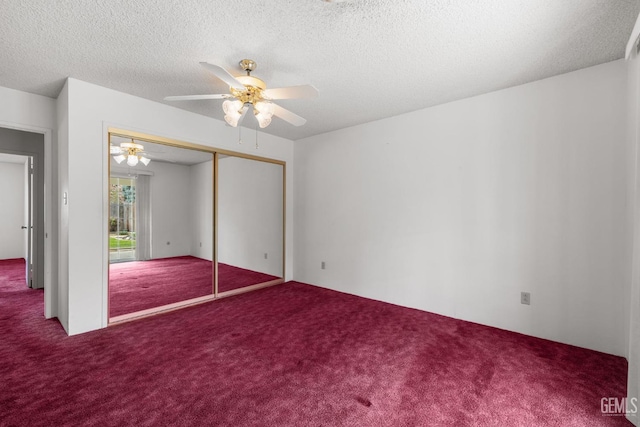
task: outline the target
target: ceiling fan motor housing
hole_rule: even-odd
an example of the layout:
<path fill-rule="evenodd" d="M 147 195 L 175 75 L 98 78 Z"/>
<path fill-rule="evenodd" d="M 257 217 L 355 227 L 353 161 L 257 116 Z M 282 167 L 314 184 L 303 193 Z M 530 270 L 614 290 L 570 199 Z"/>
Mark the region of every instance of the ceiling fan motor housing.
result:
<path fill-rule="evenodd" d="M 245 104 L 254 104 L 264 99 L 261 92 L 266 89 L 266 85 L 264 81 L 254 76 L 240 76 L 235 78 L 245 86 L 245 90 L 239 90 L 232 87 L 230 89 L 231 94 Z"/>

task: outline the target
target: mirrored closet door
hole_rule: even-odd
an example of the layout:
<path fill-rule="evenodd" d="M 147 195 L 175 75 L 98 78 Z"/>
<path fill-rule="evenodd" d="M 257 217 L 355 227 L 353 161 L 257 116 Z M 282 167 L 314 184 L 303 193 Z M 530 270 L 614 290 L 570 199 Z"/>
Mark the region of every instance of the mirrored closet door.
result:
<path fill-rule="evenodd" d="M 159 307 L 168 308 L 179 303 L 213 295 L 214 286 L 213 199 L 214 153 L 139 140 L 110 134 L 109 222 L 109 317 L 111 323 L 135 314 L 143 315 Z"/>
<path fill-rule="evenodd" d="M 284 163 L 265 159 L 247 158 L 217 153 L 217 278 L 218 294 L 223 296 L 281 282 L 284 275 Z"/>

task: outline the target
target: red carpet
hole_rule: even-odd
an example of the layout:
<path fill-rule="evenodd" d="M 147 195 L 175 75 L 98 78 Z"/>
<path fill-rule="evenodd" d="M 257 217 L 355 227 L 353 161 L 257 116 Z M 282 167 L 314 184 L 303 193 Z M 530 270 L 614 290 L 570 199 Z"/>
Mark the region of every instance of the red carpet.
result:
<path fill-rule="evenodd" d="M 112 317 L 212 294 L 212 262 L 191 256 L 178 257 L 141 261 L 126 262 L 110 264 L 109 301 L 110 318 Z M 276 279 L 276 277 L 257 272 L 219 263 L 219 292 L 235 289 Z"/>
<path fill-rule="evenodd" d="M 0 426 L 125 426 L 534 426 L 630 426 L 622 417 L 603 417 L 600 411 L 600 398 L 625 396 L 626 361 L 617 357 L 292 282 L 73 337 L 66 337 L 57 321 L 42 319 L 43 293 L 14 284 L 23 265 L 0 264 Z"/>
<path fill-rule="evenodd" d="M 279 279 L 279 277 L 270 275 L 225 264 L 218 263 L 218 282 L 219 292 L 224 292 L 252 285 Z"/>

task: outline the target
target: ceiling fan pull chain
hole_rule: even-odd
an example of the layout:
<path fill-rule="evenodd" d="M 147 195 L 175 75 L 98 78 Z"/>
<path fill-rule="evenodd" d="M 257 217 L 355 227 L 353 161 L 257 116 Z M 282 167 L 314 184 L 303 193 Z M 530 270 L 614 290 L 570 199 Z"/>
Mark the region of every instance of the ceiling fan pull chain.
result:
<path fill-rule="evenodd" d="M 256 125 L 255 132 L 256 130 L 255 139 L 255 149 L 257 150 L 259 148 L 258 141 L 258 128 Z"/>
<path fill-rule="evenodd" d="M 238 126 L 239 135 L 238 140 L 238 144 L 242 145 L 241 144 L 243 143 L 241 135 L 241 128 L 242 130 L 241 126 Z"/>

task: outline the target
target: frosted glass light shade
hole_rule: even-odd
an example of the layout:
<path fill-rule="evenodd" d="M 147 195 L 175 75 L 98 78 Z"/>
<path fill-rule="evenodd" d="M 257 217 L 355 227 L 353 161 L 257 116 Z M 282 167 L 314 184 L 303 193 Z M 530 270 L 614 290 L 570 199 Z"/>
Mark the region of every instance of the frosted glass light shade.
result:
<path fill-rule="evenodd" d="M 126 158 L 126 156 L 122 154 L 115 156 L 112 158 L 119 164 L 123 162 Z"/>
<path fill-rule="evenodd" d="M 143 156 L 141 156 L 139 160 L 146 166 L 150 163 L 151 160 L 150 159 Z"/>
<path fill-rule="evenodd" d="M 232 101 L 230 100 L 225 100 L 223 103 L 223 110 L 225 114 L 232 116 L 236 116 L 236 115 L 240 116 L 242 114 L 238 111 L 242 110 L 243 104 L 241 101 L 237 100 Z"/>
<path fill-rule="evenodd" d="M 228 114 L 224 116 L 225 121 L 231 126 L 233 127 L 237 127 L 240 116 L 241 115 L 236 116 L 228 115 Z"/>
<path fill-rule="evenodd" d="M 257 103 L 256 102 L 255 109 L 258 113 L 258 115 L 262 115 L 266 118 L 270 118 L 273 116 L 274 112 L 274 108 L 272 103 L 268 102 L 261 101 Z"/>
<path fill-rule="evenodd" d="M 127 165 L 131 166 L 132 167 L 137 165 L 139 160 L 137 155 L 129 155 L 127 158 Z"/>
<path fill-rule="evenodd" d="M 256 116 L 260 128 L 264 128 L 268 126 L 271 122 L 272 121 L 271 117 L 266 117 L 261 114 L 259 114 Z"/>

